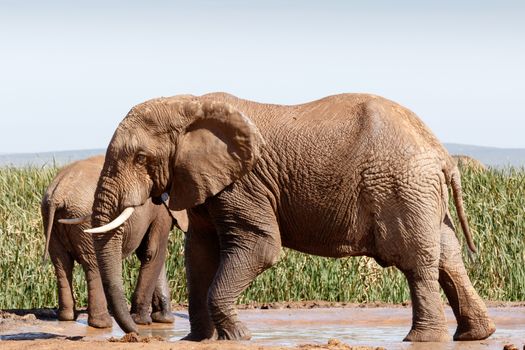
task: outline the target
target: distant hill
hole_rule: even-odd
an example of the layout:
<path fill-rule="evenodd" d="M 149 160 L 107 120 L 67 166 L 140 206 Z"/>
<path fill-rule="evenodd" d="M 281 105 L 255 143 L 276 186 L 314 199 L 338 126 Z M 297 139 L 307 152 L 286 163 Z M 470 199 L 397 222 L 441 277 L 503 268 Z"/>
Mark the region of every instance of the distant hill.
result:
<path fill-rule="evenodd" d="M 40 167 L 55 166 L 62 166 L 71 162 L 92 156 L 105 153 L 105 149 L 92 149 L 88 150 L 80 150 L 34 153 L 0 154 L 0 166 L 28 167 L 29 166 Z M 449 143 L 445 143 L 445 146 L 452 155 L 467 155 L 476 159 L 488 166 L 501 168 L 506 166 L 525 167 L 525 149 L 520 149 L 498 148 L 467 145 Z"/>
<path fill-rule="evenodd" d="M 84 159 L 96 155 L 105 154 L 106 149 L 91 149 L 87 150 L 81 150 L 59 151 L 52 152 L 32 153 L 4 154 L 0 154 L 0 166 L 27 167 L 39 167 L 62 166 L 77 160 Z"/>
<path fill-rule="evenodd" d="M 445 143 L 445 146 L 451 155 L 467 155 L 476 159 L 490 167 L 495 167 L 499 168 L 511 166 L 516 167 L 525 167 L 525 149 L 511 148 L 500 148 L 477 146 L 448 143 Z"/>

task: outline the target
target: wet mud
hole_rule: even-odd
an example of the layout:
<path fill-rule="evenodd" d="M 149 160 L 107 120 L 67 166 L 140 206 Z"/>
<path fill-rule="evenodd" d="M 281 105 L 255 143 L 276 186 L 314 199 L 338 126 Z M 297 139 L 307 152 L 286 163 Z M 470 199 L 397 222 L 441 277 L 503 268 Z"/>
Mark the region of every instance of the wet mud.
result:
<path fill-rule="evenodd" d="M 317 307 L 293 308 L 279 304 L 272 307 L 253 308 L 247 307 L 239 311 L 239 316 L 252 332 L 252 340 L 248 342 L 214 342 L 194 343 L 178 341 L 189 332 L 187 309 L 179 309 L 174 314 L 176 319 L 175 324 L 155 324 L 147 326 L 139 326 L 140 335 L 125 335 L 114 322 L 113 329 L 97 329 L 87 326 L 87 314 L 81 314 L 76 322 L 61 322 L 51 318 L 51 312 L 21 315 L 0 311 L 0 349 L 10 349 L 39 348 L 43 349 L 62 348 L 115 348 L 130 349 L 141 348 L 149 343 L 155 343 L 155 348 L 192 349 L 254 349 L 264 347 L 276 349 L 287 348 L 314 349 L 408 349 L 412 350 L 429 349 L 447 350 L 452 349 L 502 349 L 506 346 L 511 349 L 511 345 L 522 350 L 525 344 L 525 306 L 490 307 L 489 312 L 497 327 L 496 333 L 487 340 L 470 342 L 422 343 L 405 343 L 401 341 L 411 328 L 411 307 L 385 307 L 380 305 L 376 307 Z M 446 311 L 450 336 L 454 333 L 456 325 L 451 309 L 447 307 Z"/>

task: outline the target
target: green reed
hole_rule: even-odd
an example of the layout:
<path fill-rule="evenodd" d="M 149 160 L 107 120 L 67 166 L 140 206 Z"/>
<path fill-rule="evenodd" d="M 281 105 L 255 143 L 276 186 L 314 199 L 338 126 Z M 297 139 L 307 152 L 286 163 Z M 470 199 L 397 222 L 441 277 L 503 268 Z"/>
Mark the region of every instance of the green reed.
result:
<path fill-rule="evenodd" d="M 480 253 L 471 257 L 464 251 L 464 260 L 471 280 L 482 297 L 489 300 L 516 301 L 525 300 L 525 219 L 525 171 L 516 169 L 494 170 L 479 172 L 464 169 L 462 178 L 465 204 L 474 238 Z M 56 168 L 35 169 L 0 168 L 0 308 L 18 308 L 53 307 L 57 305 L 56 282 L 52 265 L 49 261 L 43 265 L 44 236 L 40 214 L 40 200 L 45 189 L 56 173 Z M 369 302 L 378 301 L 398 303 L 409 299 L 408 287 L 402 274 L 394 268 L 381 269 L 372 259 L 364 257 L 333 259 L 317 257 L 283 249 L 279 263 L 259 276 L 239 299 L 240 303 L 283 301 L 318 300 L 349 302 Z M 187 298 L 183 256 L 183 233 L 175 230 L 171 232 L 168 259 L 166 263 L 174 302 L 185 302 Z M 138 261 L 134 256 L 124 262 L 123 277 L 128 298 L 130 297 L 138 274 Z M 77 266 L 74 273 L 75 295 L 79 306 L 87 305 L 87 294 L 83 271 Z M 465 246 L 460 230 L 458 235 Z M 451 210 L 455 219 L 455 209 Z"/>

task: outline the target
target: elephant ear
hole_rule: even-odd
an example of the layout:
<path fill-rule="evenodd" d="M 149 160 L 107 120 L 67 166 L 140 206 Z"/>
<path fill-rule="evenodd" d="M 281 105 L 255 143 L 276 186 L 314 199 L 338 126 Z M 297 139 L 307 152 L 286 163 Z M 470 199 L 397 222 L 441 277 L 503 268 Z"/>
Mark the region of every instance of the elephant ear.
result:
<path fill-rule="evenodd" d="M 191 120 L 187 127 L 178 137 L 177 150 L 172 170 L 173 175 L 172 180 L 169 205 L 171 210 L 180 210 L 190 208 L 203 203 L 208 198 L 216 194 L 251 170 L 260 155 L 260 149 L 264 142 L 262 137 L 256 126 L 249 119 L 226 103 L 218 102 L 210 102 L 188 101 L 182 107 L 182 114 Z"/>

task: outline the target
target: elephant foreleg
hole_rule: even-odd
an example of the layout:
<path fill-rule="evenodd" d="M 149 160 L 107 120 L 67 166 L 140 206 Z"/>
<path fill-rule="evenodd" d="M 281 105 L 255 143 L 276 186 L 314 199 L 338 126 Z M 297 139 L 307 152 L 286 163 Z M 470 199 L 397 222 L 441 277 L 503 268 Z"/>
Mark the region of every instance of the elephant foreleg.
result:
<path fill-rule="evenodd" d="M 271 236 L 262 236 L 252 233 L 245 232 L 233 234 L 229 237 L 224 237 L 224 243 L 221 236 L 221 251 L 219 268 L 208 294 L 208 306 L 212 319 L 217 330 L 219 339 L 228 340 L 247 340 L 251 338 L 251 333 L 238 318 L 235 303 L 239 296 L 258 275 L 277 262 L 280 250 L 280 241 Z"/>
<path fill-rule="evenodd" d="M 189 305 L 188 309 L 191 329 L 190 332 L 183 340 L 199 341 L 207 339 L 212 339 L 216 338 L 216 332 L 208 311 L 207 299 L 209 287 L 211 285 L 217 270 L 219 262 L 219 247 L 218 238 L 214 228 L 204 225 L 198 225 L 193 221 L 186 235 L 185 244 L 185 260 Z"/>
<path fill-rule="evenodd" d="M 480 340 L 489 337 L 495 330 L 495 325 L 488 316 L 486 307 L 484 303 L 473 288 L 465 269 L 461 256 L 460 246 L 452 227 L 453 227 L 449 217 L 447 216 L 442 226 L 441 237 L 441 254 L 439 266 L 439 281 L 454 312 L 458 325 L 457 329 L 454 335 L 454 340 Z"/>
<path fill-rule="evenodd" d="M 88 324 L 93 327 L 98 328 L 107 328 L 112 327 L 112 320 L 108 312 L 107 303 L 104 293 L 102 282 L 98 269 L 92 268 L 88 266 L 84 266 L 88 289 Z"/>
<path fill-rule="evenodd" d="M 152 304 L 152 312 L 151 317 L 154 322 L 165 323 L 174 323 L 174 317 L 171 310 L 171 298 L 166 272 L 165 264 L 163 264 L 155 288 L 153 295 Z"/>

